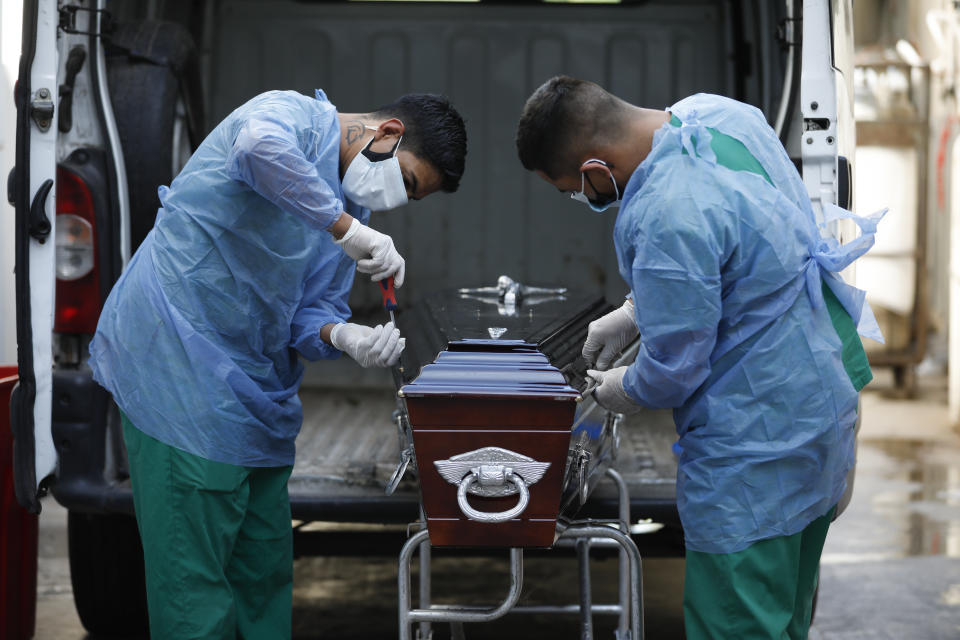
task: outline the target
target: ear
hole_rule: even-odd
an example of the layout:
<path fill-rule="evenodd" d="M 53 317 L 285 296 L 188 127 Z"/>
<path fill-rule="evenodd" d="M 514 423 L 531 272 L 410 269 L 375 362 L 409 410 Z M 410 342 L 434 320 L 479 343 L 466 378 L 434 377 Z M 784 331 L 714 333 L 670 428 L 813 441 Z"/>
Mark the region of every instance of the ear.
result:
<path fill-rule="evenodd" d="M 397 137 L 402 136 L 405 128 L 401 120 L 396 118 L 392 118 L 383 122 L 378 126 L 374 136 L 375 141 L 390 137 Z"/>
<path fill-rule="evenodd" d="M 591 162 L 587 161 L 581 166 L 580 170 L 585 177 L 584 184 L 584 188 L 588 187 L 594 191 L 595 195 L 609 195 L 610 184 L 613 180 L 614 187 L 619 193 L 619 188 L 616 183 L 616 177 L 613 173 L 613 168 L 602 164 L 599 162 Z"/>
<path fill-rule="evenodd" d="M 609 185 L 613 171 L 610 168 L 598 163 L 591 163 L 581 168 L 581 172 L 586 175 L 589 183 L 593 185 L 597 185 L 597 189 L 606 189 L 602 185 Z"/>

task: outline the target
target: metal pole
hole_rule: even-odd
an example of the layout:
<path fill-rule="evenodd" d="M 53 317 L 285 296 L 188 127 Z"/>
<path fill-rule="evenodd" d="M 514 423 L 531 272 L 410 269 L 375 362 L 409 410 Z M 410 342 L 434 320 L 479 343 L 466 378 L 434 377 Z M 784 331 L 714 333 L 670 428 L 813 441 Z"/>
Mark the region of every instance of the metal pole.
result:
<path fill-rule="evenodd" d="M 576 604 L 571 605 L 530 605 L 516 606 L 511 610 L 510 614 L 535 614 L 540 615 L 549 614 L 568 615 L 579 614 L 582 605 Z M 619 615 L 624 608 L 619 605 L 613 604 L 599 604 L 593 603 L 591 612 L 595 615 Z"/>
<path fill-rule="evenodd" d="M 590 570 L 590 538 L 579 538 L 576 545 L 577 549 L 579 578 L 580 602 L 581 640 L 593 640 L 592 615 L 592 600 Z"/>
<path fill-rule="evenodd" d="M 523 581 L 523 550 L 518 548 L 510 548 L 511 585 L 507 597 L 500 605 L 494 608 L 479 609 L 433 605 L 428 609 L 411 609 L 410 567 L 413 551 L 425 542 L 429 544 L 429 535 L 427 530 L 423 530 L 410 537 L 401 550 L 399 558 L 398 577 L 398 619 L 400 640 L 410 640 L 410 624 L 416 622 L 486 622 L 500 618 L 512 609 L 519 599 Z"/>
<path fill-rule="evenodd" d="M 398 608 L 399 640 L 410 640 L 411 587 L 410 582 L 410 565 L 413 552 L 422 542 L 429 540 L 429 532 L 425 529 L 411 536 L 402 548 L 399 556 L 398 579 Z"/>
<path fill-rule="evenodd" d="M 511 583 L 507 598 L 496 608 L 477 609 L 462 607 L 450 607 L 434 605 L 429 609 L 419 609 L 408 611 L 407 618 L 411 621 L 453 622 L 486 622 L 498 619 L 510 611 L 519 599 L 522 588 L 523 576 L 523 550 L 519 548 L 510 548 Z"/>
<path fill-rule="evenodd" d="M 424 609 L 430 608 L 431 602 L 431 545 L 428 539 L 419 544 L 419 564 L 420 568 L 419 579 L 419 608 Z M 419 624 L 419 640 L 431 640 L 432 636 L 432 624 L 428 621 L 424 621 Z M 426 528 L 426 520 L 424 511 L 421 506 L 421 521 L 425 530 Z"/>
<path fill-rule="evenodd" d="M 618 579 L 619 602 L 622 607 L 618 623 L 618 638 L 626 638 L 628 626 L 628 614 L 626 604 L 629 598 L 630 586 L 629 561 L 626 550 L 621 546 L 618 559 L 619 568 Z M 630 512 L 630 506 L 628 489 L 626 483 L 620 474 L 612 468 L 607 468 L 606 473 L 614 482 L 617 486 L 618 492 L 619 519 L 622 532 L 629 536 Z"/>
<path fill-rule="evenodd" d="M 568 528 L 560 534 L 560 538 L 595 537 L 615 539 L 627 553 L 630 567 L 630 578 L 631 640 L 642 640 L 643 636 L 642 573 L 642 561 L 638 550 L 636 546 L 628 535 L 612 527 L 600 525 L 575 525 Z"/>

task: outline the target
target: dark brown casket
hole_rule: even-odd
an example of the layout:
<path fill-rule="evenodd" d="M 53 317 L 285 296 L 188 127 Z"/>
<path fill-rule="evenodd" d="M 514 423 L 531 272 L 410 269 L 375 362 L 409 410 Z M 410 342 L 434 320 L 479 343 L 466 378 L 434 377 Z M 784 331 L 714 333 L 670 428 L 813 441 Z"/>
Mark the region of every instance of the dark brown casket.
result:
<path fill-rule="evenodd" d="M 423 506 L 433 546 L 484 546 L 547 547 L 554 543 L 560 505 L 575 502 L 573 496 L 583 493 L 583 474 L 572 482 L 571 464 L 591 458 L 589 436 L 572 437 L 586 366 L 579 354 L 589 322 L 612 308 L 602 297 L 561 293 L 520 296 L 505 300 L 502 294 L 483 296 L 486 289 L 440 292 L 403 314 L 400 323 L 407 342 L 402 361 L 404 384 L 400 392 L 410 424 Z M 594 463 L 601 462 L 600 443 L 610 438 L 594 438 Z"/>

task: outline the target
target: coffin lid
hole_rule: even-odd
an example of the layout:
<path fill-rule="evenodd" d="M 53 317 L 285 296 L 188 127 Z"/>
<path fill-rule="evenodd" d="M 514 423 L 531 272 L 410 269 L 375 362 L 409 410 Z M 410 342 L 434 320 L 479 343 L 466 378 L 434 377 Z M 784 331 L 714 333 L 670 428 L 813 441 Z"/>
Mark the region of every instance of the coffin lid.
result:
<path fill-rule="evenodd" d="M 524 341 L 482 340 L 458 340 L 450 343 L 448 349 L 438 354 L 434 362 L 423 366 L 419 375 L 412 383 L 403 386 L 402 393 L 407 398 L 436 396 L 553 398 L 560 400 L 579 399 L 579 392 L 568 384 L 561 371 L 552 365 L 546 355 L 538 351 L 535 345 Z"/>
<path fill-rule="evenodd" d="M 442 290 L 407 308 L 401 308 L 397 322 L 407 342 L 401 360 L 404 395 L 549 395 L 567 397 L 583 387 L 586 365 L 579 356 L 590 321 L 613 309 L 600 294 L 564 290 L 560 293 L 513 283 L 525 293 L 514 301 L 497 294 L 496 287 Z"/>

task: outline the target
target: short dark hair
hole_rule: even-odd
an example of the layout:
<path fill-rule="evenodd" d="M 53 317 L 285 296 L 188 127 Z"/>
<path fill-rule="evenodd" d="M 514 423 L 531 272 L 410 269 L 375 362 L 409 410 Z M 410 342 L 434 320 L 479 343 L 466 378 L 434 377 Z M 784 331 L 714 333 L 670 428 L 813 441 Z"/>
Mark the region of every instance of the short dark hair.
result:
<path fill-rule="evenodd" d="M 463 119 L 446 97 L 433 94 L 408 94 L 378 109 L 371 115 L 399 118 L 404 124 L 403 145 L 406 149 L 435 167 L 441 176 L 441 189 L 448 193 L 456 191 L 464 171 L 467 148 L 466 130 Z"/>
<path fill-rule="evenodd" d="M 526 101 L 519 120 L 515 139 L 520 161 L 527 170 L 543 172 L 553 179 L 576 173 L 581 154 L 589 151 L 588 146 L 609 142 L 620 131 L 626 104 L 594 83 L 566 76 L 558 75 L 546 81 Z"/>

